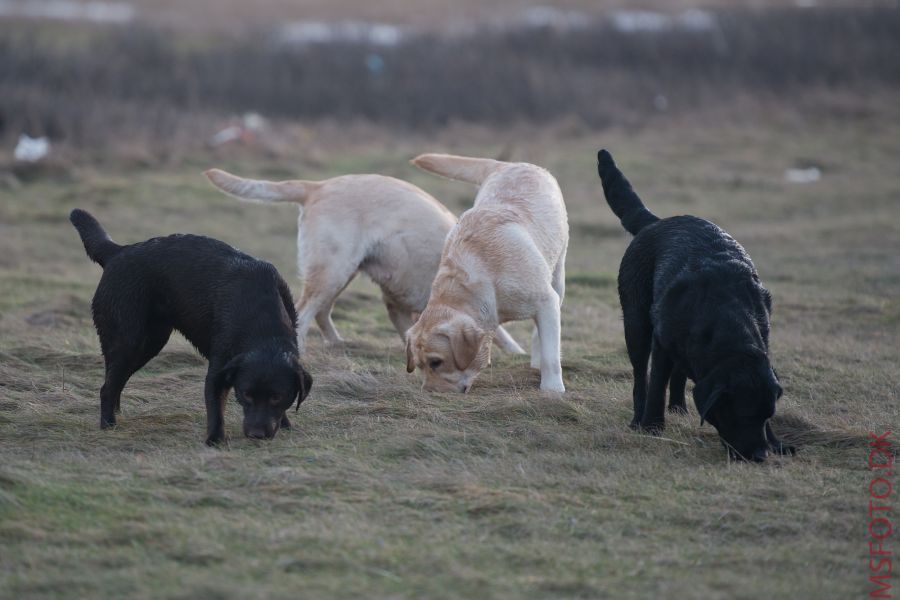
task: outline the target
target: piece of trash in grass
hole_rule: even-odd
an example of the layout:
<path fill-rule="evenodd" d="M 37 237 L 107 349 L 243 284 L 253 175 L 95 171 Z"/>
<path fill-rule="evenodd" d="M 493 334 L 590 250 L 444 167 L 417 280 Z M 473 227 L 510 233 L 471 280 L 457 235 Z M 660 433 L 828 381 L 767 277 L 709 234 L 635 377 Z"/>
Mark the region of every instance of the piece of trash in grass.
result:
<path fill-rule="evenodd" d="M 716 17 L 710 12 L 699 9 L 689 9 L 678 15 L 670 15 L 658 12 L 645 10 L 616 10 L 611 15 L 613 28 L 620 32 L 625 33 L 659 32 L 677 30 L 698 33 L 712 31 L 717 27 Z"/>
<path fill-rule="evenodd" d="M 209 144 L 212 146 L 220 146 L 229 142 L 241 139 L 243 130 L 240 126 L 229 126 L 219 131 L 209 138 Z"/>
<path fill-rule="evenodd" d="M 53 19 L 65 21 L 84 21 L 98 23 L 121 24 L 127 23 L 133 20 L 136 13 L 135 9 L 131 4 L 123 2 L 111 2 L 96 0 L 85 2 L 69 0 L 0 0 L 0 17 L 26 18 L 39 19 Z"/>
<path fill-rule="evenodd" d="M 209 138 L 208 144 L 213 147 L 217 147 L 232 142 L 239 141 L 243 143 L 250 144 L 255 142 L 258 134 L 262 133 L 267 127 L 267 120 L 259 114 L 254 112 L 248 112 L 243 115 L 240 124 L 228 126 L 220 130 Z"/>
<path fill-rule="evenodd" d="M 281 26 L 276 37 L 283 43 L 293 45 L 306 45 L 336 43 L 356 43 L 390 47 L 398 45 L 408 34 L 407 28 L 392 24 L 360 21 L 342 21 L 331 23 L 319 21 L 295 21 Z"/>
<path fill-rule="evenodd" d="M 255 112 L 248 112 L 243 115 L 242 119 L 244 128 L 250 131 L 257 132 L 263 131 L 267 126 L 267 121 L 263 116 Z"/>
<path fill-rule="evenodd" d="M 817 167 L 810 167 L 806 168 L 793 168 L 785 170 L 785 180 L 790 183 L 800 184 L 816 182 L 821 179 L 821 170 Z"/>
<path fill-rule="evenodd" d="M 33 138 L 25 134 L 21 134 L 18 142 L 14 150 L 14 157 L 17 161 L 26 162 L 36 162 L 44 158 L 48 155 L 50 148 L 49 140 L 45 137 Z"/>

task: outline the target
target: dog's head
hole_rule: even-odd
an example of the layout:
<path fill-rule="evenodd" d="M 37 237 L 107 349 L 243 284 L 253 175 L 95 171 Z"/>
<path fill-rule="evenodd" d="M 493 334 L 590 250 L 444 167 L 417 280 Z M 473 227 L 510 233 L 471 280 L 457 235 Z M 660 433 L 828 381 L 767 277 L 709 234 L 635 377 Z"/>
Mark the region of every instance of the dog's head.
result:
<path fill-rule="evenodd" d="M 448 308 L 438 308 L 425 311 L 407 334 L 407 371 L 411 373 L 418 367 L 425 375 L 424 388 L 429 391 L 450 392 L 467 392 L 482 369 L 489 364 L 492 335 L 480 327 L 470 315 Z"/>
<path fill-rule="evenodd" d="M 295 355 L 288 353 L 276 353 L 252 352 L 235 356 L 217 375 L 217 388 L 221 392 L 233 387 L 237 401 L 243 409 L 243 430 L 246 437 L 261 439 L 271 439 L 277 434 L 284 413 L 296 402 L 298 407 L 308 394 L 313 382 L 311 375 L 300 365 Z"/>
<path fill-rule="evenodd" d="M 770 449 L 765 430 L 768 420 L 775 414 L 776 402 L 782 395 L 782 389 L 768 359 L 763 355 L 725 361 L 697 383 L 694 389 L 694 400 L 702 420 L 709 421 L 717 430 L 731 457 L 736 459 L 758 462 L 764 461 Z"/>

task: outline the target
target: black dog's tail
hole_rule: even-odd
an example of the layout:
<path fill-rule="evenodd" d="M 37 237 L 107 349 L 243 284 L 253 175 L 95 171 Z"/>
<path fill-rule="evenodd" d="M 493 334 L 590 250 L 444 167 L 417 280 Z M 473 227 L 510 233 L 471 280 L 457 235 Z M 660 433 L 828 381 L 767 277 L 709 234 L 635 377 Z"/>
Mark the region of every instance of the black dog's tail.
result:
<path fill-rule="evenodd" d="M 635 235 L 646 226 L 660 220 L 647 209 L 633 189 L 629 182 L 617 167 L 611 155 L 606 149 L 598 151 L 598 173 L 602 181 L 602 185 L 607 202 L 626 230 Z"/>
<path fill-rule="evenodd" d="M 86 211 L 79 209 L 74 209 L 70 214 L 70 220 L 80 235 L 88 257 L 102 266 L 123 248 L 111 240 L 106 232 L 95 218 Z"/>

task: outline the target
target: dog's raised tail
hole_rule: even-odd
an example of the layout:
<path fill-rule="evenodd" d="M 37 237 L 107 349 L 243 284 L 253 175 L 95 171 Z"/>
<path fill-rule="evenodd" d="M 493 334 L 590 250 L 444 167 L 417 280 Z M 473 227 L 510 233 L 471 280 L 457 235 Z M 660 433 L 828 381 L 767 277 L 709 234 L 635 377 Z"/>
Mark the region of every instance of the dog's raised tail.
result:
<path fill-rule="evenodd" d="M 628 181 L 616 165 L 611 155 L 606 149 L 598 151 L 598 173 L 601 179 L 606 200 L 612 210 L 619 219 L 626 230 L 634 235 L 646 226 L 660 219 L 647 209 Z"/>
<path fill-rule="evenodd" d="M 458 156 L 442 154 L 423 154 L 411 160 L 412 164 L 421 169 L 447 178 L 471 183 L 479 185 L 489 176 L 500 168 L 508 164 L 504 162 L 491 159 Z"/>
<path fill-rule="evenodd" d="M 81 209 L 74 209 L 70 214 L 69 219 L 80 235 L 88 257 L 102 267 L 105 266 L 106 262 L 118 253 L 123 247 L 114 242 L 95 218 L 87 212 Z"/>
<path fill-rule="evenodd" d="M 292 180 L 277 182 L 262 180 L 249 179 L 236 176 L 219 169 L 211 169 L 203 172 L 214 186 L 225 193 L 241 200 L 265 202 L 289 202 L 304 205 L 309 198 L 310 194 L 321 184 L 316 182 L 297 180 Z"/>

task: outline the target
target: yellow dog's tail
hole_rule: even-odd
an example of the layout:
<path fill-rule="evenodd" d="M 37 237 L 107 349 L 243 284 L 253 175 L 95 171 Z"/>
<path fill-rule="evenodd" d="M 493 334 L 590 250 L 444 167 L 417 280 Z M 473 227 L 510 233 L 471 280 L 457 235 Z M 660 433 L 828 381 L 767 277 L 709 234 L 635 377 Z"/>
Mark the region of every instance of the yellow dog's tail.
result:
<path fill-rule="evenodd" d="M 270 202 L 287 202 L 296 203 L 301 205 L 305 204 L 313 192 L 321 186 L 320 182 L 297 180 L 292 180 L 276 182 L 243 178 L 231 174 L 219 169 L 210 169 L 204 173 L 213 185 L 225 193 L 239 199 L 247 201 Z"/>
<path fill-rule="evenodd" d="M 490 159 L 458 156 L 442 154 L 422 154 L 410 162 L 421 169 L 450 179 L 468 182 L 479 185 L 492 174 L 509 163 Z"/>

